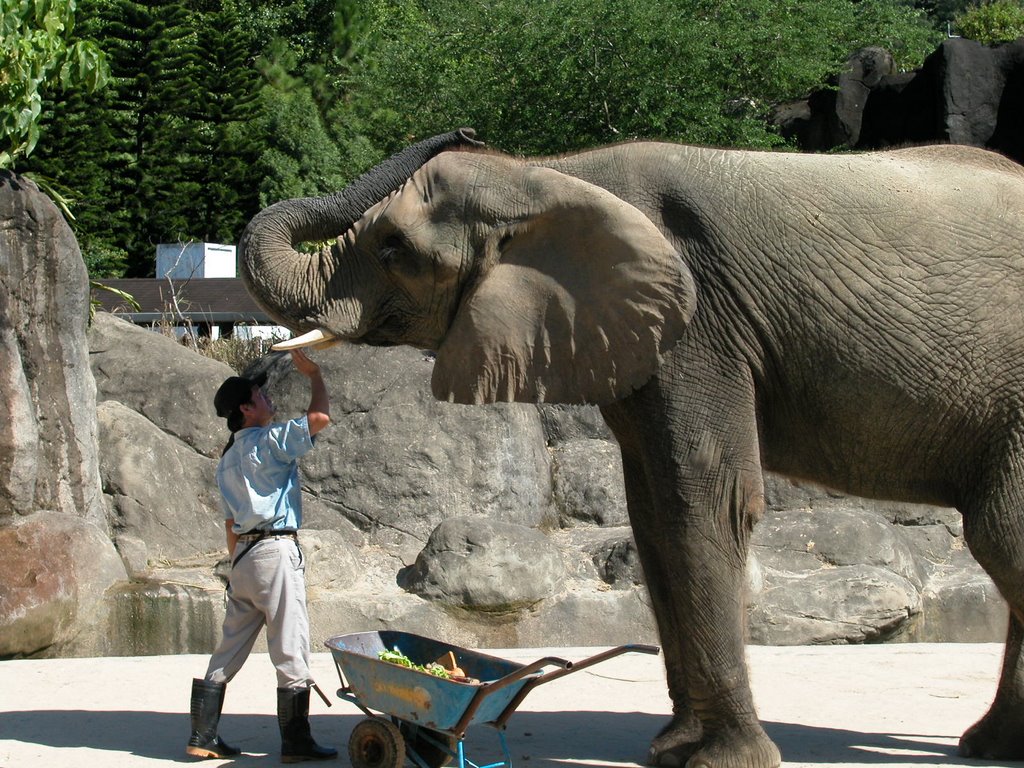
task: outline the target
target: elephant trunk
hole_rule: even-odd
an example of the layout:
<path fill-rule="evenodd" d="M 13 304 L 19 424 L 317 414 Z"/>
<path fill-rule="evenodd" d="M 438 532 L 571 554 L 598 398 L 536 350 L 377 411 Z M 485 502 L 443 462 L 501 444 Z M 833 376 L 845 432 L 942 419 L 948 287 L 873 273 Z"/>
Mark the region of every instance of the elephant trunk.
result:
<path fill-rule="evenodd" d="M 271 317 L 294 330 L 316 326 L 325 296 L 325 284 L 333 266 L 325 263 L 330 251 L 313 254 L 299 252 L 295 247 L 302 242 L 330 240 L 341 236 L 372 206 L 402 186 L 416 170 L 440 152 L 459 146 L 481 146 L 472 129 L 464 128 L 426 139 L 399 152 L 360 176 L 342 191 L 326 196 L 281 201 L 261 211 L 246 226 L 239 243 L 239 265 L 242 279 L 253 298 Z"/>

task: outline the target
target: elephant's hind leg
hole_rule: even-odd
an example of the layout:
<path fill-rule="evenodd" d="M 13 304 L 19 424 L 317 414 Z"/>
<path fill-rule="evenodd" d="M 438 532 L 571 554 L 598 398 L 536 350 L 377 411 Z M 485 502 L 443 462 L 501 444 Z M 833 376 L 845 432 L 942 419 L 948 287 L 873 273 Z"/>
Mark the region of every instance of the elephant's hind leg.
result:
<path fill-rule="evenodd" d="M 1024 656 L 1021 651 L 1024 640 L 1024 516 L 1024 459 L 1016 451 L 999 465 L 987 493 L 981 494 L 984 501 L 975 506 L 968 504 L 964 510 L 964 525 L 965 537 L 973 555 L 990 576 L 1009 605 L 1010 616 L 1002 669 L 995 698 L 988 712 L 961 736 L 959 752 L 965 757 L 994 760 L 1024 760 Z"/>
<path fill-rule="evenodd" d="M 1011 612 L 1002 672 L 994 702 L 984 717 L 968 729 L 960 739 L 959 754 L 963 757 L 987 760 L 1024 760 L 1024 701 L 1021 697 L 1022 681 L 1021 643 L 1024 638 L 1021 621 Z"/>

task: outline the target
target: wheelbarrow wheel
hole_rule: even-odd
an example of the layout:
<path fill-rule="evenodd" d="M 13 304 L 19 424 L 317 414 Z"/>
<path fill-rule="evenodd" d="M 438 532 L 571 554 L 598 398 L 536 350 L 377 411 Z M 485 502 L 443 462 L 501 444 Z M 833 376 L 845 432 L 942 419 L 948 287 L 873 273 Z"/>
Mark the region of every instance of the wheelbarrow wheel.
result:
<path fill-rule="evenodd" d="M 445 745 L 452 753 L 457 751 L 458 740 L 453 736 L 403 722 L 398 726 L 406 744 L 419 755 L 429 768 L 442 768 L 450 763 L 453 758 L 452 754 L 448 751 L 427 740 L 426 735 L 438 742 Z"/>
<path fill-rule="evenodd" d="M 371 717 L 363 720 L 356 725 L 351 734 L 348 745 L 349 757 L 353 768 L 402 768 L 405 761 L 405 743 L 398 727 L 390 721 L 377 717 Z"/>

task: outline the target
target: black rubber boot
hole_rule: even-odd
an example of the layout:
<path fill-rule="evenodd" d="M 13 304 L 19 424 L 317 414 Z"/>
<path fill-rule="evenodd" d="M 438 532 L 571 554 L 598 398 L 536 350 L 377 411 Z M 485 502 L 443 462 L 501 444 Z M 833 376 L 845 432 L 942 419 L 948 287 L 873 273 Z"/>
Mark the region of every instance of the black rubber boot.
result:
<path fill-rule="evenodd" d="M 240 754 L 240 750 L 233 748 L 222 741 L 217 732 L 226 688 L 225 684 L 194 678 L 192 687 L 190 711 L 191 715 L 191 734 L 186 750 L 187 755 L 203 758 L 230 758 Z"/>
<path fill-rule="evenodd" d="M 309 712 L 310 688 L 278 688 L 278 718 L 282 741 L 281 757 L 283 763 L 293 763 L 311 760 L 326 760 L 337 757 L 337 749 L 322 747 L 315 742 L 311 734 L 308 716 Z"/>

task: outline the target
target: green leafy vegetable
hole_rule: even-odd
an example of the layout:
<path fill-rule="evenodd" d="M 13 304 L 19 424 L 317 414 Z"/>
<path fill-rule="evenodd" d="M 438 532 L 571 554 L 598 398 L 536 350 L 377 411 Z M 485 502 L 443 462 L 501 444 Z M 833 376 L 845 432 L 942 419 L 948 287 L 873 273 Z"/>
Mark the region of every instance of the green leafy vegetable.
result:
<path fill-rule="evenodd" d="M 393 650 L 383 650 L 377 653 L 380 660 L 430 674 L 443 679 L 450 679 L 450 673 L 442 665 L 435 663 L 424 665 L 414 663 L 397 648 Z"/>

